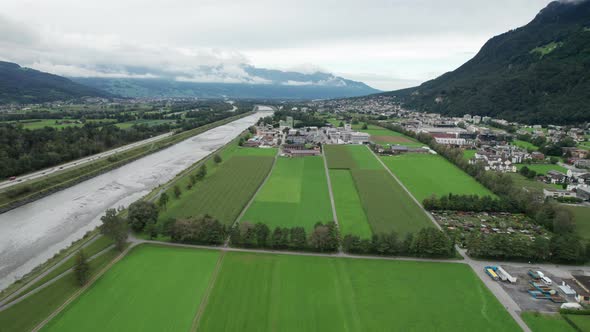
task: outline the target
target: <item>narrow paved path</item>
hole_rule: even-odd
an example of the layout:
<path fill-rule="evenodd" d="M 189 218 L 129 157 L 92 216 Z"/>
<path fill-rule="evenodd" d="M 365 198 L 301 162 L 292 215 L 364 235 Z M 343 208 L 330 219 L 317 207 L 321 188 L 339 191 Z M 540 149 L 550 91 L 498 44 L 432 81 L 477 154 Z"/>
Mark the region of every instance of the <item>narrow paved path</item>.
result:
<path fill-rule="evenodd" d="M 56 263 L 45 271 L 40 274 L 36 277 L 31 280 L 25 285 L 14 292 L 2 300 L 0 302 L 0 310 L 3 310 L 5 305 L 11 302 L 15 298 L 21 294 L 28 289 L 29 285 L 32 285 L 56 269 L 64 262 L 72 257 L 81 249 L 83 249 L 97 240 L 101 235 L 96 235 L 80 247 L 80 249 L 74 251 Z"/>
<path fill-rule="evenodd" d="M 73 267 L 68 269 L 51 279 L 36 288 L 12 301 L 7 301 L 0 304 L 0 312 L 7 309 L 33 295 L 39 292 L 43 289 L 47 287 L 56 282 L 74 269 Z M 88 261 L 92 261 L 114 247 L 114 245 L 111 245 L 106 248 L 88 258 Z M 32 285 L 35 283 L 29 283 Z M 41 279 L 36 278 L 37 280 Z"/>

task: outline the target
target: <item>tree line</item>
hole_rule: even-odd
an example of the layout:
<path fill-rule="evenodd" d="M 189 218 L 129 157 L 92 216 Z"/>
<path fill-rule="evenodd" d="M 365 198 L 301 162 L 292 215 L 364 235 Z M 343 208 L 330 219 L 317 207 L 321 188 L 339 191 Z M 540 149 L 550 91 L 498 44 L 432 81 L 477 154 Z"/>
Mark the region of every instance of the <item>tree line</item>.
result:
<path fill-rule="evenodd" d="M 408 233 L 405 237 L 401 237 L 395 232 L 384 234 L 375 234 L 369 239 L 364 239 L 356 235 L 349 234 L 343 237 L 342 246 L 344 251 L 353 254 L 369 254 L 387 256 L 408 256 L 438 258 L 452 258 L 455 254 L 454 241 L 443 232 L 432 227 L 422 229 L 416 233 Z"/>

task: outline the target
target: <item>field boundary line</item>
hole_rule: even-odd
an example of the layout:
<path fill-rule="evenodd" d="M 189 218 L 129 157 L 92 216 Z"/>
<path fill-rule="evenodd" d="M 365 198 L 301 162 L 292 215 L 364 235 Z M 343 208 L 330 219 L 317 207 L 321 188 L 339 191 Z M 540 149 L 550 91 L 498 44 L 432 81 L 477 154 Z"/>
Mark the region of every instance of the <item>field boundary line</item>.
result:
<path fill-rule="evenodd" d="M 108 264 L 93 277 L 90 280 L 87 284 L 82 287 L 77 291 L 53 312 L 44 320 L 35 327 L 31 332 L 38 332 L 48 323 L 60 313 L 71 303 L 75 300 L 84 292 L 89 288 L 105 273 L 115 264 L 127 255 L 127 253 L 136 245 L 132 244 L 127 248 L 118 256 Z"/>
<path fill-rule="evenodd" d="M 325 153 L 325 146 L 322 146 L 322 155 L 325 172 L 330 200 L 331 204 L 332 212 L 334 221 L 339 231 L 341 230 L 340 227 L 336 210 L 334 196 L 332 188 L 331 180 L 329 172 L 329 169 L 327 165 L 327 159 Z M 338 253 L 343 253 L 343 250 L 341 244 L 338 249 Z"/>
<path fill-rule="evenodd" d="M 429 218 L 436 228 L 440 230 L 442 230 L 441 226 L 437 223 L 435 219 L 423 206 L 405 186 L 397 177 L 387 166 L 375 153 L 368 145 L 367 148 L 380 163 L 384 169 L 388 172 L 401 187 L 418 206 Z"/>
<path fill-rule="evenodd" d="M 226 251 L 222 250 L 218 259 L 210 281 L 206 290 L 203 298 L 196 313 L 191 326 L 191 332 L 195 332 L 198 328 L 200 323 L 201 318 L 208 304 L 209 298 L 220 272 L 222 264 Z"/>
<path fill-rule="evenodd" d="M 268 180 L 271 176 L 273 172 L 281 150 L 278 148 L 269 171 L 264 179 L 247 203 L 241 211 L 240 213 L 231 225 L 230 229 L 236 226 L 243 217 L 246 212 L 254 201 L 259 192 L 260 192 Z M 229 238 L 224 242 L 224 247 L 229 247 Z"/>

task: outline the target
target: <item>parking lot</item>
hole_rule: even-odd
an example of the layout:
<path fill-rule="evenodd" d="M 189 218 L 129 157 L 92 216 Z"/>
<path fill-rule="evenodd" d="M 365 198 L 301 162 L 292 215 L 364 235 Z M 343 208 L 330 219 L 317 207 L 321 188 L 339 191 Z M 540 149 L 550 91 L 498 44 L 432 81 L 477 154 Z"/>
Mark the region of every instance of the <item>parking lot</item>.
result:
<path fill-rule="evenodd" d="M 529 266 L 520 267 L 508 265 L 501 265 L 505 270 L 517 279 L 516 283 L 498 281 L 503 288 L 518 305 L 522 311 L 558 312 L 562 303 L 555 303 L 548 299 L 536 299 L 527 291 L 533 287 L 530 283 L 533 279 L 528 274 L 528 270 L 536 271 L 540 271 L 552 280 L 552 284 L 549 286 L 565 299 L 566 302 L 577 302 L 573 296 L 566 296 L 558 287 L 562 282 L 564 278 L 568 279 L 572 277 L 569 273 L 565 273 L 560 270 L 558 276 L 547 269 L 540 268 L 533 265 Z"/>

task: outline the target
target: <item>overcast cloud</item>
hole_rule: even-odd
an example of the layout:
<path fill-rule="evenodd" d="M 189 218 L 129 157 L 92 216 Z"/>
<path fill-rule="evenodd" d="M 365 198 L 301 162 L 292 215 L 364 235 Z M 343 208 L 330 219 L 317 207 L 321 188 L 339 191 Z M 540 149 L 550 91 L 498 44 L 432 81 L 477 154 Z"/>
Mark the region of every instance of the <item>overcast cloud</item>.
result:
<path fill-rule="evenodd" d="M 172 76 L 179 80 L 207 82 L 236 82 L 267 83 L 263 79 L 249 76 L 240 66 L 244 63 L 271 69 L 291 69 L 306 72 L 321 70 L 364 82 L 374 87 L 388 90 L 412 86 L 456 68 L 474 55 L 488 38 L 528 23 L 549 0 L 392 0 L 388 1 L 312 0 L 285 1 L 269 0 L 238 1 L 218 0 L 96 0 L 3 0 L 0 9 L 0 59 L 66 76 L 133 77 L 142 78 Z"/>

